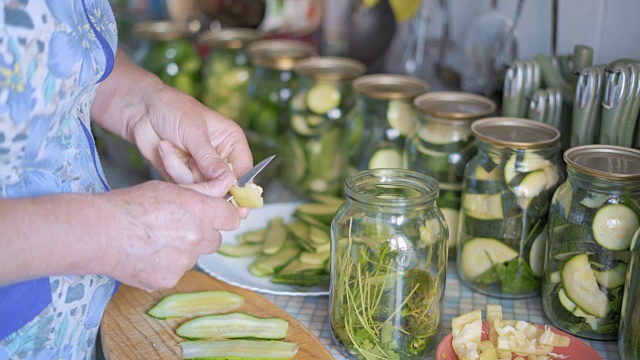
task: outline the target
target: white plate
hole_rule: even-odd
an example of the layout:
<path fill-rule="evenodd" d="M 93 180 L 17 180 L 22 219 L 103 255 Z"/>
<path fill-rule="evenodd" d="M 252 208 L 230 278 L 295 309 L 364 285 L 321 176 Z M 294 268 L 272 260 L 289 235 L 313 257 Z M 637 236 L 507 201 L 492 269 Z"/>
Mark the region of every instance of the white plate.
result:
<path fill-rule="evenodd" d="M 200 257 L 197 264 L 204 272 L 220 280 L 232 285 L 258 292 L 278 295 L 301 296 L 324 296 L 329 294 L 328 287 L 319 287 L 301 288 L 283 284 L 278 284 L 271 282 L 271 277 L 257 277 L 249 272 L 249 267 L 256 257 L 229 257 L 216 253 Z M 230 232 L 223 232 L 222 237 L 223 243 L 237 244 L 236 236 L 248 231 L 266 227 L 270 219 L 280 216 L 286 222 L 291 221 L 293 212 L 301 204 L 298 202 L 267 204 L 262 208 L 252 210 L 248 218 L 242 221 L 238 229 Z"/>

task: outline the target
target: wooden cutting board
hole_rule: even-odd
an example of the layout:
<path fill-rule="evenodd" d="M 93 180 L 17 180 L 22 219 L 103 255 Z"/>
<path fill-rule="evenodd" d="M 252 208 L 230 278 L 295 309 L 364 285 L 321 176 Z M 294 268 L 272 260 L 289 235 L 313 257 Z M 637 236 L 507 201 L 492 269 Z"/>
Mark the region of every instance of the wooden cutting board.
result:
<path fill-rule="evenodd" d="M 324 345 L 304 326 L 284 310 L 257 293 L 230 285 L 197 271 L 188 271 L 174 288 L 149 293 L 143 290 L 121 284 L 119 289 L 107 306 L 100 326 L 102 346 L 106 360 L 137 359 L 182 359 L 182 352 L 179 343 L 182 339 L 175 334 L 175 329 L 188 319 L 175 319 L 159 320 L 147 315 L 146 311 L 158 302 L 162 297 L 179 292 L 191 292 L 209 290 L 225 290 L 242 295 L 245 299 L 244 304 L 236 310 L 260 317 L 277 317 L 289 320 L 289 329 L 285 340 L 299 344 L 300 348 L 294 359 L 317 359 L 322 360 L 333 359 L 333 357 Z"/>

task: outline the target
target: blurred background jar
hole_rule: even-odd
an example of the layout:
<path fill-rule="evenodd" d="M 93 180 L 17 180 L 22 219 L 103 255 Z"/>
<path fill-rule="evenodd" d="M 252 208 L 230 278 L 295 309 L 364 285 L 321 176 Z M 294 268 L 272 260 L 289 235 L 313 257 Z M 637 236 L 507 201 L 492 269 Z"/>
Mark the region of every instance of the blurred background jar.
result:
<path fill-rule="evenodd" d="M 404 75 L 386 74 L 375 74 L 362 76 L 353 81 L 353 87 L 356 94 L 356 105 L 347 117 L 347 141 L 349 152 L 349 167 L 347 174 L 369 169 L 380 168 L 402 168 L 402 154 L 406 138 L 415 130 L 418 124 L 418 115 L 413 103 L 415 97 L 430 90 L 428 84 L 420 79 Z"/>
<path fill-rule="evenodd" d="M 294 70 L 299 82 L 298 88 L 290 103 L 290 121 L 287 127 L 287 134 L 284 169 L 286 180 L 290 188 L 301 195 L 320 194 L 338 196 L 342 194 L 347 150 L 344 146 L 344 117 L 353 108 L 355 101 L 352 88 L 352 80 L 365 72 L 365 65 L 358 61 L 346 58 L 334 57 L 312 57 L 297 62 Z"/>
<path fill-rule="evenodd" d="M 281 39 L 269 39 L 252 42 L 247 48 L 254 71 L 249 84 L 247 109 L 250 129 L 258 133 L 278 140 L 282 139 L 289 121 L 289 103 L 298 85 L 297 77 L 293 70 L 297 61 L 315 55 L 315 51 L 312 45 L 302 41 Z"/>
<path fill-rule="evenodd" d="M 179 21 L 143 21 L 136 24 L 134 31 L 139 38 L 147 40 L 141 44 L 141 49 L 144 53 L 140 63 L 144 68 L 159 76 L 162 81 L 169 85 L 179 89 L 197 98 L 200 98 L 200 81 L 201 59 L 193 41 L 194 29 L 190 27 L 190 23 Z"/>
<path fill-rule="evenodd" d="M 629 251 L 633 236 L 640 225 L 640 150 L 604 145 L 587 145 L 570 148 L 564 154 L 567 170 L 567 181 L 558 188 L 554 195 L 549 214 L 549 242 L 542 296 L 542 301 L 545 313 L 554 326 L 572 334 L 591 339 L 616 339 L 621 318 L 621 307 L 629 258 Z"/>
<path fill-rule="evenodd" d="M 449 257 L 456 258 L 456 246 L 461 195 L 463 177 L 466 164 L 477 153 L 477 147 L 471 131 L 471 125 L 473 121 L 495 113 L 497 107 L 494 101 L 486 97 L 460 92 L 430 92 L 417 97 L 414 101 L 419 117 L 419 124 L 416 130 L 406 140 L 403 155 L 403 168 L 419 172 L 434 178 L 439 182 L 440 194 L 437 203 L 439 208 L 443 212 L 449 228 Z"/>
<path fill-rule="evenodd" d="M 246 97 L 252 69 L 246 47 L 250 43 L 259 39 L 261 35 L 255 30 L 243 28 L 226 28 L 218 30 L 211 30 L 201 33 L 198 39 L 198 43 L 209 50 L 202 69 L 202 100 L 204 104 L 230 118 L 234 120 L 246 130 L 249 126 L 248 119 L 245 111 L 247 102 Z"/>
<path fill-rule="evenodd" d="M 622 360 L 631 360 L 640 359 L 640 240 L 640 227 L 636 232 L 632 241 L 630 249 L 631 253 L 627 272 L 622 306 L 618 345 L 620 356 Z"/>
<path fill-rule="evenodd" d="M 565 177 L 560 158 L 560 133 L 555 127 L 536 121 L 516 118 L 497 117 L 477 120 L 470 126 L 477 143 L 478 153 L 465 166 L 462 190 L 462 207 L 460 211 L 457 258 L 457 265 L 460 278 L 475 291 L 488 295 L 503 298 L 523 298 L 539 294 L 542 281 L 546 238 L 546 228 L 549 206 L 553 193 Z"/>
<path fill-rule="evenodd" d="M 332 244 L 330 306 L 331 327 L 333 338 L 342 352 L 350 358 L 369 358 L 375 354 L 377 358 L 394 359 L 422 359 L 437 342 L 442 320 L 447 258 L 447 227 L 443 216 L 437 207 L 438 183 L 431 177 L 404 169 L 376 169 L 359 172 L 347 178 L 344 188 L 346 202 L 337 211 L 331 226 Z"/>

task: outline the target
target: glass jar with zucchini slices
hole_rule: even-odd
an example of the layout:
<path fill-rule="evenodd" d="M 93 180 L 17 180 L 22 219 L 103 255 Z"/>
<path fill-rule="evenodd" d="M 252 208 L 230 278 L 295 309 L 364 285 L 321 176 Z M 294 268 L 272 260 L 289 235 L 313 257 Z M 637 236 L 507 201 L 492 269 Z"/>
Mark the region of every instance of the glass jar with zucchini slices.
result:
<path fill-rule="evenodd" d="M 406 138 L 415 130 L 418 124 L 418 115 L 413 102 L 415 97 L 428 91 L 429 87 L 427 83 L 417 78 L 405 75 L 387 74 L 375 74 L 359 77 L 353 83 L 353 87 L 356 94 L 356 104 L 352 111 L 348 114 L 346 122 L 347 130 L 347 144 L 349 151 L 349 163 L 348 174 L 363 170 L 379 168 L 402 168 L 402 154 Z"/>
<path fill-rule="evenodd" d="M 245 114 L 247 90 L 251 75 L 252 69 L 246 47 L 250 42 L 258 40 L 260 36 L 256 30 L 244 28 L 224 28 L 217 30 L 213 30 L 202 33 L 197 40 L 199 44 L 209 49 L 209 53 L 204 62 L 202 73 L 203 78 L 202 91 L 202 100 L 204 104 L 230 118 L 234 120 L 242 127 L 247 129 L 249 125 L 246 113 Z"/>
<path fill-rule="evenodd" d="M 414 101 L 419 117 L 419 124 L 416 130 L 406 140 L 403 155 L 403 168 L 410 169 L 431 176 L 439 182 L 440 190 L 440 195 L 437 202 L 439 207 L 443 212 L 449 228 L 449 257 L 456 258 L 456 246 L 462 184 L 466 163 L 477 153 L 477 147 L 471 131 L 471 125 L 474 120 L 486 117 L 494 113 L 497 107 L 494 101 L 484 96 L 460 92 L 430 92 L 417 97 Z"/>
<path fill-rule="evenodd" d="M 254 71 L 249 84 L 247 109 L 250 129 L 260 134 L 274 138 L 282 138 L 289 121 L 289 103 L 297 89 L 298 84 L 297 77 L 293 70 L 297 61 L 315 55 L 315 51 L 312 45 L 303 41 L 284 39 L 267 39 L 252 42 L 247 48 Z"/>
<path fill-rule="evenodd" d="M 621 317 L 621 308 L 630 253 L 629 249 L 635 232 L 640 226 L 640 151 L 628 148 L 604 145 L 588 145 L 569 148 L 564 154 L 567 171 L 567 180 L 555 192 L 549 213 L 548 252 L 546 259 L 542 298 L 545 313 L 555 326 L 565 331 L 585 338 L 601 340 L 616 338 Z"/>
<path fill-rule="evenodd" d="M 560 158 L 560 133 L 555 127 L 536 121 L 517 118 L 495 117 L 475 121 L 470 128 L 477 142 L 478 152 L 466 165 L 463 179 L 457 254 L 457 269 L 462 280 L 474 290 L 492 296 L 503 298 L 523 298 L 539 294 L 543 275 L 547 223 L 549 206 L 553 193 L 565 177 Z"/>
<path fill-rule="evenodd" d="M 135 35 L 146 40 L 143 47 L 147 48 L 141 61 L 141 66 L 160 77 L 163 82 L 181 90 L 197 98 L 200 96 L 200 83 L 201 59 L 192 40 L 193 32 L 190 28 L 188 23 L 177 21 L 141 21 L 134 28 Z"/>
<path fill-rule="evenodd" d="M 446 240 L 448 233 L 443 214 L 437 207 L 438 183 L 431 177 L 405 169 L 375 169 L 355 173 L 346 179 L 344 189 L 346 201 L 338 210 L 331 225 L 332 251 L 331 270 L 330 311 L 332 333 L 335 342 L 346 357 L 364 359 L 422 359 L 437 342 L 442 320 L 447 258 Z"/>
<path fill-rule="evenodd" d="M 626 277 L 620 322 L 618 346 L 620 354 L 622 360 L 629 360 L 640 359 L 640 239 L 640 227 L 635 233 L 634 237 L 631 243 L 630 256 Z"/>
<path fill-rule="evenodd" d="M 294 70 L 299 80 L 299 87 L 290 104 L 290 121 L 287 130 L 287 145 L 289 149 L 285 155 L 285 176 L 291 188 L 302 195 L 319 194 L 338 196 L 342 194 L 346 156 L 346 150 L 344 140 L 344 115 L 353 108 L 355 101 L 352 88 L 352 80 L 366 72 L 366 66 L 360 62 L 352 59 L 335 57 L 313 57 L 298 61 Z"/>

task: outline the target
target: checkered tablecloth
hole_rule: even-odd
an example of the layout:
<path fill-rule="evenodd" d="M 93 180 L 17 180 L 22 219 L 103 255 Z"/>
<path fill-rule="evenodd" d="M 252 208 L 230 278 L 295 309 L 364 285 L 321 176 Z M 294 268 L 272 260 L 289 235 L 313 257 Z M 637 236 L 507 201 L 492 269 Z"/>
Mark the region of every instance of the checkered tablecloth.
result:
<path fill-rule="evenodd" d="M 444 306 L 444 315 L 440 338 L 448 334 L 451 330 L 451 321 L 453 317 L 475 309 L 484 309 L 487 303 L 501 304 L 503 308 L 503 315 L 505 319 L 511 319 L 522 320 L 534 323 L 543 323 L 550 324 L 543 311 L 541 301 L 539 297 L 517 300 L 500 299 L 486 296 L 473 291 L 459 280 L 455 267 L 455 263 L 450 261 L 447 271 L 447 275 Z M 332 338 L 328 314 L 329 308 L 329 296 L 313 297 L 278 296 L 269 294 L 261 294 L 265 297 L 280 306 L 312 331 L 330 351 L 337 360 L 347 359 L 341 353 Z M 620 360 L 616 341 L 607 342 L 582 340 L 590 345 L 606 360 Z M 435 359 L 435 348 L 427 358 L 431 360 Z"/>

